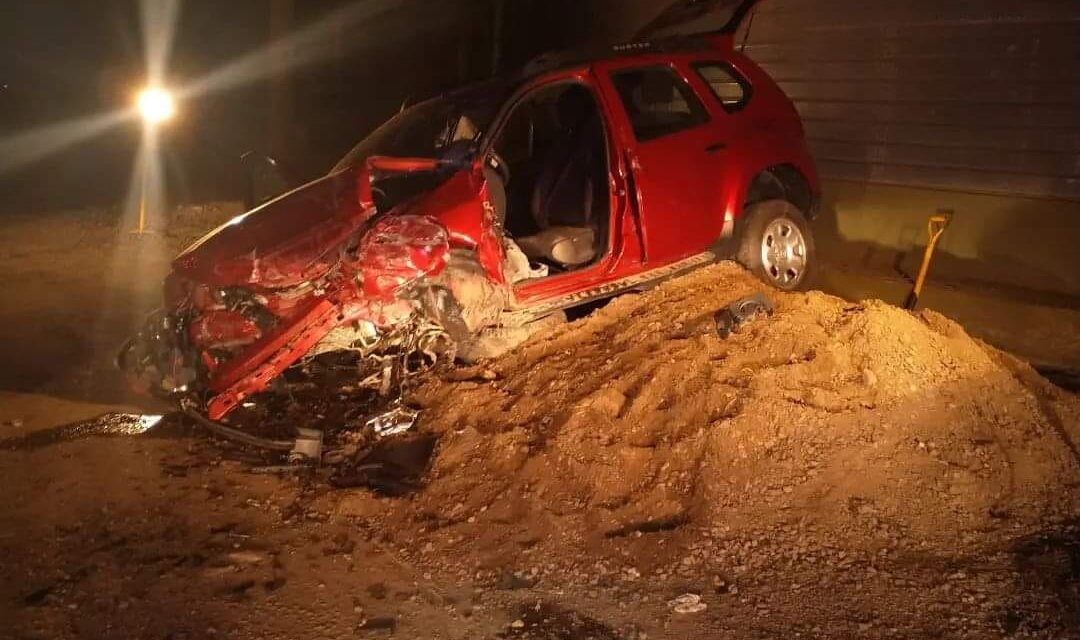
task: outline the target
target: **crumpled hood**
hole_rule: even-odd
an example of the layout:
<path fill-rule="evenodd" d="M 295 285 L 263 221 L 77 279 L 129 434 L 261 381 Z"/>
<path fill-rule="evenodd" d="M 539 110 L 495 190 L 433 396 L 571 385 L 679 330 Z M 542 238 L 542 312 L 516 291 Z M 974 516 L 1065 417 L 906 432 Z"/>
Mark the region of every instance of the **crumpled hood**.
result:
<path fill-rule="evenodd" d="M 263 288 L 291 287 L 323 275 L 335 264 L 339 247 L 374 212 L 372 207 L 361 205 L 357 189 L 358 176 L 356 170 L 347 170 L 306 184 L 226 223 L 209 233 L 179 255 L 173 262 L 173 269 L 179 275 L 195 281 L 215 286 L 257 286 Z"/>

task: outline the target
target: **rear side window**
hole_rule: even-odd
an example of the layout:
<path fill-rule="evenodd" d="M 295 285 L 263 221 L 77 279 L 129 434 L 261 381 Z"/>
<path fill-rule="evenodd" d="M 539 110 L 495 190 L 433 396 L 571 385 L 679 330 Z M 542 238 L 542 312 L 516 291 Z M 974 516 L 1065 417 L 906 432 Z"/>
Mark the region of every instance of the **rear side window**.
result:
<path fill-rule="evenodd" d="M 640 141 L 652 140 L 708 122 L 708 115 L 703 105 L 684 80 L 669 67 L 658 66 L 619 71 L 612 74 L 613 82 L 627 112 L 636 138 Z"/>
<path fill-rule="evenodd" d="M 695 63 L 693 67 L 710 88 L 725 110 L 729 112 L 736 112 L 744 108 L 750 99 L 750 85 L 725 63 L 709 63 Z"/>

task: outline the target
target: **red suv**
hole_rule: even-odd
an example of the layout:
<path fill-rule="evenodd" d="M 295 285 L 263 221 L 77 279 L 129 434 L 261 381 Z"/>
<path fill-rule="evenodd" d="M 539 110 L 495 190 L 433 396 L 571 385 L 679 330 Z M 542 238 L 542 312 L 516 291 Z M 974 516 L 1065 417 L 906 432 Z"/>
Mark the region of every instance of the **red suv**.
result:
<path fill-rule="evenodd" d="M 631 290 L 638 290 L 721 259 L 735 258 L 774 287 L 790 290 L 806 287 L 814 266 L 814 243 L 808 223 L 813 217 L 820 188 L 796 109 L 772 80 L 733 46 L 733 32 L 752 1 L 730 7 L 731 20 L 723 29 L 703 35 L 621 45 L 598 51 L 544 56 L 515 76 L 475 85 L 406 109 L 357 144 L 326 176 L 283 195 L 221 226 L 178 256 L 165 286 L 165 307 L 121 353 L 121 364 L 143 389 L 194 398 L 210 419 L 219 419 L 299 361 L 332 351 L 375 352 L 407 343 L 411 350 L 429 354 L 450 344 L 461 359 L 492 356 L 527 337 L 537 327 L 564 317 L 563 310 Z"/>

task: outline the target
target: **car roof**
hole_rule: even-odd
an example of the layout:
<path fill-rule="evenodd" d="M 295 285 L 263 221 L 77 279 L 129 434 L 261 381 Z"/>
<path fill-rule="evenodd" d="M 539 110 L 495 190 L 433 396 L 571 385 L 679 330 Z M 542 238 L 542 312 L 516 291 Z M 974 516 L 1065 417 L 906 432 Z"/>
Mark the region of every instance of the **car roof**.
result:
<path fill-rule="evenodd" d="M 637 33 L 632 41 L 545 53 L 529 62 L 521 72 L 527 77 L 571 67 L 597 62 L 651 54 L 712 52 L 730 50 L 733 45 L 734 34 L 760 0 L 669 0 L 669 4 Z"/>
<path fill-rule="evenodd" d="M 660 39 L 615 43 L 555 51 L 542 54 L 529 62 L 517 74 L 524 78 L 530 78 L 543 74 L 592 63 L 629 58 L 645 55 L 662 54 L 677 54 L 718 51 L 717 41 L 706 34 L 698 35 L 669 37 Z"/>
<path fill-rule="evenodd" d="M 704 33 L 684 36 L 672 36 L 654 39 L 593 45 L 547 52 L 536 57 L 515 71 L 507 72 L 482 80 L 473 82 L 433 96 L 415 104 L 420 104 L 439 99 L 454 99 L 464 96 L 477 97 L 487 94 L 497 100 L 504 98 L 518 87 L 541 75 L 600 62 L 631 58 L 639 56 L 662 54 L 724 53 L 725 48 L 716 37 L 724 34 Z"/>
<path fill-rule="evenodd" d="M 436 95 L 414 104 L 409 107 L 440 99 L 459 99 L 465 97 L 472 100 L 503 99 L 517 88 L 540 75 L 599 62 L 655 54 L 715 53 L 721 51 L 709 37 L 700 35 L 599 45 L 548 52 L 535 58 L 517 70 L 467 84 Z"/>
<path fill-rule="evenodd" d="M 599 62 L 659 54 L 715 53 L 730 51 L 733 46 L 733 35 L 741 23 L 760 0 L 674 0 L 639 32 L 632 41 L 599 44 L 542 53 L 514 72 L 506 73 L 461 87 L 437 97 L 452 97 L 456 94 L 480 92 L 487 88 L 497 92 L 512 88 L 540 75 Z M 727 12 L 721 15 L 723 22 L 720 26 L 687 34 L 677 33 L 680 28 L 694 28 L 715 11 Z"/>

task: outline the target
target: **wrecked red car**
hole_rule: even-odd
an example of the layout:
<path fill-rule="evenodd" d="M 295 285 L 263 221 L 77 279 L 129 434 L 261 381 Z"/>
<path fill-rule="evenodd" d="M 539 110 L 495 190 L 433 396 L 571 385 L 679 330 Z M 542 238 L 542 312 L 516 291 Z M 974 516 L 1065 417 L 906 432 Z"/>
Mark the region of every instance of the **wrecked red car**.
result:
<path fill-rule="evenodd" d="M 140 387 L 157 393 L 195 398 L 207 418 L 218 420 L 299 362 L 331 351 L 400 349 L 403 334 L 411 351 L 473 360 L 498 354 L 576 306 L 644 287 L 721 259 L 735 258 L 771 285 L 788 290 L 806 287 L 814 267 L 814 244 L 808 222 L 813 218 L 820 188 L 796 110 L 772 79 L 734 47 L 734 30 L 753 2 L 727 3 L 730 20 L 723 28 L 699 36 L 645 41 L 595 51 L 548 55 L 531 63 L 522 73 L 464 89 L 405 109 L 358 144 L 324 177 L 267 202 L 218 228 L 179 255 L 166 282 L 164 308 L 121 353 L 121 364 Z"/>

